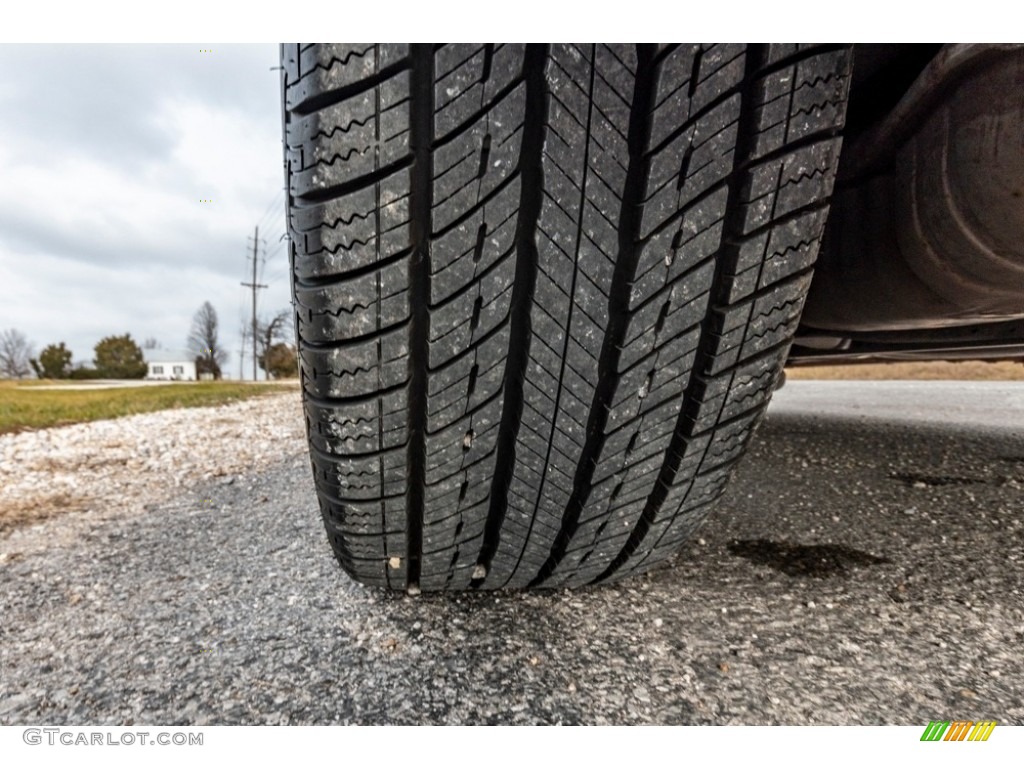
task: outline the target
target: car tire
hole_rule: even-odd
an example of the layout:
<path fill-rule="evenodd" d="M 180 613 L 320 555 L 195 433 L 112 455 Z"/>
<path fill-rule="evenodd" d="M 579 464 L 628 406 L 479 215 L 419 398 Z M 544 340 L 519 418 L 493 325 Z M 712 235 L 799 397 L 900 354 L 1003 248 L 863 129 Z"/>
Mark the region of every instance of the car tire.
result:
<path fill-rule="evenodd" d="M 292 276 L 303 395 L 315 485 L 329 540 L 344 570 L 363 584 L 407 591 L 573 587 L 636 574 L 676 552 L 718 498 L 768 404 L 797 325 L 824 226 L 839 154 L 851 59 L 849 46 L 779 45 L 365 45 L 283 45 L 285 158 Z"/>

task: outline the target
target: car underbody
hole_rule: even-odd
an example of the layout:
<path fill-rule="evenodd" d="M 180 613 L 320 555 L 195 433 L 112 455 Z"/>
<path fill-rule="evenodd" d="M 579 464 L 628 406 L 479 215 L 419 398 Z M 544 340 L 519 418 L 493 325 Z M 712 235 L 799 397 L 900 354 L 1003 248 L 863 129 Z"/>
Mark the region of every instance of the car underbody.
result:
<path fill-rule="evenodd" d="M 804 311 L 788 365 L 883 360 L 1011 359 L 1024 357 L 1024 97 L 1024 45 L 856 45 L 845 137 L 830 213 Z"/>

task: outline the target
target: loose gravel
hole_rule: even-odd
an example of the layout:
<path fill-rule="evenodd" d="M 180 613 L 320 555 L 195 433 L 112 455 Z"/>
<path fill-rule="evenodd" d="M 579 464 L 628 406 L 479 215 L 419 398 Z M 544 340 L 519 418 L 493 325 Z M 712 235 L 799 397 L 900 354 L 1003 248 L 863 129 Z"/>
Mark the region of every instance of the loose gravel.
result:
<path fill-rule="evenodd" d="M 113 463 L 90 469 L 83 459 L 75 492 L 97 499 L 89 509 L 18 528 L 0 539 L 0 724 L 466 723 L 885 723 L 922 725 L 935 718 L 1024 723 L 1024 676 L 1019 663 L 1024 640 L 1024 440 L 1018 416 L 1003 410 L 1022 394 L 1019 385 L 991 385 L 973 414 L 960 408 L 957 427 L 941 417 L 963 403 L 963 390 L 947 383 L 913 390 L 886 383 L 852 386 L 793 381 L 781 392 L 713 518 L 671 566 L 621 584 L 553 594 L 487 593 L 413 598 L 366 589 L 346 579 L 330 555 L 316 507 L 298 404 L 287 395 L 159 420 L 119 455 L 150 463 L 119 474 Z M 27 470 L 45 458 L 44 444 L 70 451 L 82 435 L 125 436 L 141 431 L 114 426 L 156 414 L 93 426 L 97 432 L 57 430 L 20 454 L 1 441 L 6 477 L 21 477 L 8 460 Z M 872 416 L 904 398 L 898 418 Z M 137 449 L 158 439 L 167 447 L 144 457 Z M 101 489 L 83 478 L 112 474 Z M 95 442 L 90 455 L 106 458 L 109 452 Z"/>
<path fill-rule="evenodd" d="M 304 435 L 298 396 L 292 393 L 284 395 L 266 395 L 230 404 L 211 407 L 167 410 L 57 428 L 0 435 L 0 531 L 34 520 L 39 520 L 73 511 L 89 516 L 93 522 L 128 512 L 145 510 L 145 506 L 216 479 L 228 483 L 241 473 L 257 470 L 282 456 L 282 444 L 295 453 Z"/>

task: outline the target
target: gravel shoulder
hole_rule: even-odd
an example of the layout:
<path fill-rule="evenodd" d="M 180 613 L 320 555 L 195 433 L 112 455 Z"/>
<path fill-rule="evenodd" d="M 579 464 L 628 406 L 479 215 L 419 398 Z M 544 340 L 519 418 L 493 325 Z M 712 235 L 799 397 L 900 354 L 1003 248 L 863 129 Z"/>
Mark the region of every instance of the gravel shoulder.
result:
<path fill-rule="evenodd" d="M 134 480 L 97 466 L 92 508 L 16 529 L 0 538 L 0 724 L 476 723 L 921 724 L 938 717 L 1024 723 L 1024 678 L 1018 651 L 1024 644 L 1024 443 L 1018 385 L 917 385 L 792 382 L 780 392 L 727 494 L 699 535 L 671 565 L 629 582 L 569 592 L 405 597 L 384 594 L 349 582 L 331 557 L 316 508 L 297 397 L 278 396 L 215 409 L 174 424 L 152 422 L 164 445 L 151 456 L 138 455 L 144 440 L 116 450 L 142 464 Z M 54 429 L 42 445 L 73 452 L 79 436 Z M 3 465 L 41 460 L 31 451 L 15 452 L 2 440 Z M 113 440 L 111 421 L 92 437 Z M 93 487 L 79 475 L 83 495 Z"/>
<path fill-rule="evenodd" d="M 142 510 L 187 488 L 195 488 L 211 481 L 230 482 L 241 472 L 253 471 L 283 457 L 282 449 L 296 451 L 303 447 L 304 433 L 298 392 L 264 396 L 219 406 L 163 410 L 115 419 L 89 422 L 69 426 L 0 435 L 0 533 L 24 524 L 60 515 L 63 526 L 73 525 L 69 512 L 84 515 L 92 522 Z"/>

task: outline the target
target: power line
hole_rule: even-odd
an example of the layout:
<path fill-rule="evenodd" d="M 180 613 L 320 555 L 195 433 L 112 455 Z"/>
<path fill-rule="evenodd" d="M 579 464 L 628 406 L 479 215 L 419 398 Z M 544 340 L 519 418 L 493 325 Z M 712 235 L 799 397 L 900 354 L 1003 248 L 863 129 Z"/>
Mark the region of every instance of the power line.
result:
<path fill-rule="evenodd" d="M 264 212 L 259 219 L 257 226 L 262 226 L 265 224 L 267 216 L 274 212 L 275 206 L 282 205 L 284 201 L 283 197 L 284 189 L 282 186 L 276 193 Z"/>
<path fill-rule="evenodd" d="M 275 261 L 278 255 L 288 245 L 287 234 L 286 232 L 277 240 L 277 244 L 270 253 L 265 255 L 264 260 L 272 265 L 270 276 L 268 282 L 274 282 L 287 276 L 290 277 L 290 263 L 286 260 L 279 264 Z"/>
<path fill-rule="evenodd" d="M 268 260 L 274 260 L 282 250 L 285 244 L 283 242 L 278 244 L 270 254 L 271 255 L 264 257 Z"/>
<path fill-rule="evenodd" d="M 274 285 L 280 282 L 283 282 L 289 279 L 288 273 L 282 270 L 276 270 L 268 279 L 268 284 Z M 290 301 L 290 283 L 289 285 L 289 303 Z"/>

